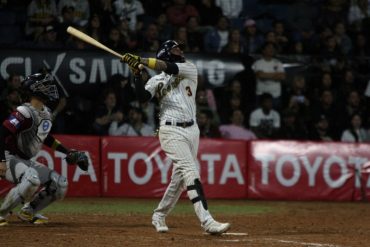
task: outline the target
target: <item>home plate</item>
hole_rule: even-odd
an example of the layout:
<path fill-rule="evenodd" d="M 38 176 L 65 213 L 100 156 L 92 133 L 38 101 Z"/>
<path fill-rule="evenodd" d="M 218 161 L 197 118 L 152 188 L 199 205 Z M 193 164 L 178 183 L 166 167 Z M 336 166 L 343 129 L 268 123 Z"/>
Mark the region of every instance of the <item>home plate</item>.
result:
<path fill-rule="evenodd" d="M 227 232 L 222 235 L 227 235 L 242 236 L 246 236 L 249 234 L 247 233 L 241 233 L 231 232 Z"/>

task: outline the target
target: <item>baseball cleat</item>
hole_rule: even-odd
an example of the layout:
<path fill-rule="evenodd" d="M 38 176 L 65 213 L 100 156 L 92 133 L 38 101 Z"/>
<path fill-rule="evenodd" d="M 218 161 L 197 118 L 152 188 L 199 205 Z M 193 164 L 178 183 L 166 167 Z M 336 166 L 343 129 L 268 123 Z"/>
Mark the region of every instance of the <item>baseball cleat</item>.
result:
<path fill-rule="evenodd" d="M 46 224 L 48 223 L 48 218 L 40 214 L 33 214 L 27 211 L 23 210 L 22 209 L 19 213 L 18 211 L 17 217 L 24 222 L 26 222 L 37 225 Z"/>
<path fill-rule="evenodd" d="M 228 231 L 229 230 L 231 225 L 228 223 L 221 223 L 214 220 L 211 221 L 203 225 L 202 226 L 206 232 L 212 235 L 220 235 Z"/>
<path fill-rule="evenodd" d="M 5 226 L 9 224 L 7 220 L 5 220 L 7 219 L 1 216 L 0 217 L 0 227 Z"/>
<path fill-rule="evenodd" d="M 162 233 L 168 232 L 169 230 L 165 222 L 165 217 L 157 215 L 158 214 L 153 214 L 152 219 L 152 224 L 155 228 L 157 232 Z"/>

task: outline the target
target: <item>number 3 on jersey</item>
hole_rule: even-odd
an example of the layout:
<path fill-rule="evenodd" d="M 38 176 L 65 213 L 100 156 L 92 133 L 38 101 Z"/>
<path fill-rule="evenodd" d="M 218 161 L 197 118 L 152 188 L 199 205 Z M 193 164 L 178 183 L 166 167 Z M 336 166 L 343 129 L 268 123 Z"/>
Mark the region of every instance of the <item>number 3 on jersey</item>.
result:
<path fill-rule="evenodd" d="M 187 94 L 189 97 L 193 95 L 191 90 L 190 86 L 188 86 L 185 88 L 187 92 Z"/>

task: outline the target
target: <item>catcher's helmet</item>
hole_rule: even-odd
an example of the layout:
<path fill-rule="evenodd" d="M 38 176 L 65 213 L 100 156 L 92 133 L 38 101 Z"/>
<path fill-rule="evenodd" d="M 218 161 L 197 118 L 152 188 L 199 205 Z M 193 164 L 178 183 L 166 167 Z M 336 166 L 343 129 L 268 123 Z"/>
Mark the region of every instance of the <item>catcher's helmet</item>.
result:
<path fill-rule="evenodd" d="M 169 62 L 185 62 L 185 60 L 184 56 L 172 54 L 171 51 L 172 48 L 178 47 L 181 49 L 183 49 L 183 45 L 176 42 L 177 41 L 172 40 L 168 40 L 161 44 L 161 45 L 157 51 L 156 56 L 156 58 Z"/>
<path fill-rule="evenodd" d="M 59 99 L 59 95 L 57 87 L 54 82 L 54 81 L 53 77 L 49 74 L 36 73 L 26 77 L 23 81 L 22 80 L 21 86 L 24 91 L 31 96 L 34 96 L 39 98 L 45 101 L 56 101 Z"/>

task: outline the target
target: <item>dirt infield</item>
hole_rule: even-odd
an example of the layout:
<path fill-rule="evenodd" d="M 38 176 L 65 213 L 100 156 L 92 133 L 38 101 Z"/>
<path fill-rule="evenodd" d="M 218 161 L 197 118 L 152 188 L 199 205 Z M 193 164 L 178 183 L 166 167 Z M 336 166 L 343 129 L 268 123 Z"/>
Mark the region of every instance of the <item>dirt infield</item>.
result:
<path fill-rule="evenodd" d="M 312 202 L 275 202 L 253 201 L 221 201 L 231 206 L 250 205 L 272 208 L 270 212 L 241 214 L 230 212 L 223 214 L 218 212 L 214 217 L 221 221 L 228 221 L 232 224 L 232 228 L 228 234 L 221 236 L 211 236 L 203 233 L 194 214 L 181 214 L 175 213 L 167 218 L 167 222 L 170 228 L 170 232 L 163 234 L 156 233 L 150 224 L 151 212 L 140 214 L 136 213 L 120 214 L 80 214 L 46 213 L 52 219 L 48 225 L 38 226 L 22 223 L 14 216 L 10 217 L 8 226 L 0 228 L 0 246 L 14 247 L 23 246 L 61 246 L 65 247 L 88 246 L 94 247 L 107 246 L 241 246 L 255 247 L 268 246 L 284 247 L 301 246 L 305 247 L 364 246 L 370 246 L 370 203 L 334 203 Z M 89 199 L 104 204 L 104 199 Z M 216 205 L 219 201 L 210 201 L 211 208 Z"/>

